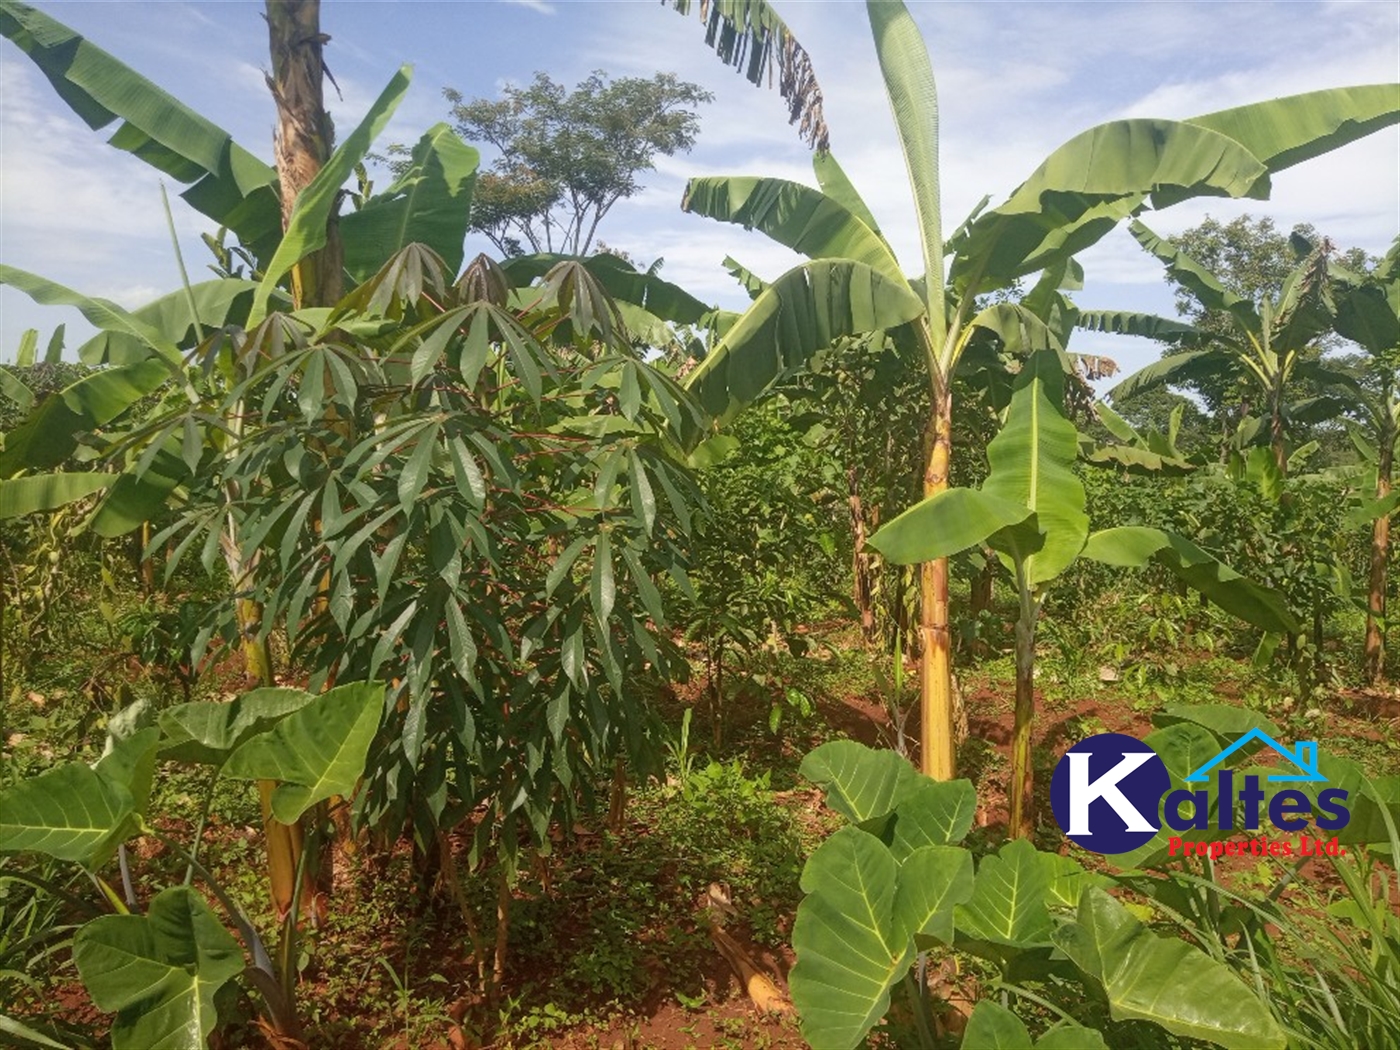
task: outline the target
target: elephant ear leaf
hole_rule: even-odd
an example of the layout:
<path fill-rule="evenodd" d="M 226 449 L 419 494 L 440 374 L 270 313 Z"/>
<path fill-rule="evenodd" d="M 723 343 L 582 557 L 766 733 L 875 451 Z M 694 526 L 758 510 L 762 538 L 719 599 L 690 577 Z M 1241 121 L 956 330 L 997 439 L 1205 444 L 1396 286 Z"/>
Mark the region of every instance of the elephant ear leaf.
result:
<path fill-rule="evenodd" d="M 1215 960 L 1182 939 L 1153 934 L 1108 893 L 1096 887 L 1088 889 L 1081 898 L 1076 921 L 1059 928 L 1053 935 L 1054 942 L 1083 972 L 1102 983 L 1114 1021 L 1142 1019 L 1154 1022 L 1176 1035 L 1220 1045 L 1230 1050 L 1283 1050 L 1288 1040 L 1269 1011 L 1224 963 Z"/>
<path fill-rule="evenodd" d="M 803 1035 L 811 1046 L 853 1050 L 889 1008 L 890 990 L 908 969 L 912 956 L 912 939 L 895 912 L 899 869 L 891 853 L 878 838 L 854 826 L 839 829 L 811 855 L 804 869 L 800 885 L 806 895 L 798 909 L 792 936 L 797 959 L 789 980 L 793 999 L 803 1020 Z"/>
<path fill-rule="evenodd" d="M 1145 527 L 1130 526 L 1103 530 L 1090 537 L 1084 551 L 1086 557 L 1106 564 L 1139 569 L 1152 562 L 1162 565 L 1221 608 L 1253 625 L 1268 631 L 1295 634 L 1301 628 L 1280 593 L 1249 580 L 1183 537 L 1162 530 Z"/>
<path fill-rule="evenodd" d="M 222 775 L 235 779 L 279 780 L 272 797 L 272 813 L 281 823 L 294 823 L 310 806 L 335 794 L 352 795 L 362 771 L 383 710 L 384 687 L 377 683 L 358 683 L 333 689 L 280 720 L 273 729 L 251 737 L 235 750 L 223 767 Z"/>
<path fill-rule="evenodd" d="M 111 1032 L 113 1050 L 182 1050 L 204 1046 L 217 1021 L 214 996 L 221 987 L 245 968 L 240 947 L 197 893 L 186 886 L 166 889 L 152 900 L 147 915 L 106 915 L 85 925 L 74 938 L 73 956 L 83 982 L 99 1009 L 117 1014 Z"/>
<path fill-rule="evenodd" d="M 806 756 L 800 766 L 800 774 L 826 790 L 826 804 L 853 822 L 857 823 L 882 817 L 892 812 L 921 782 L 919 776 L 907 760 L 892 751 L 873 749 L 854 741 L 832 741 L 817 748 Z"/>
<path fill-rule="evenodd" d="M 1049 945 L 1052 923 L 1047 904 L 1050 876 L 1034 847 L 1023 838 L 1007 843 L 997 854 L 984 856 L 978 866 L 970 899 L 955 912 L 958 931 L 979 941 L 1020 948 Z"/>
<path fill-rule="evenodd" d="M 314 695 L 297 689 L 273 687 L 257 689 L 241 695 L 231 702 L 199 701 L 178 705 L 163 712 L 159 720 L 164 737 L 161 743 L 161 756 L 183 762 L 220 765 L 251 736 L 271 730 L 281 719 L 315 701 Z"/>
<path fill-rule="evenodd" d="M 130 788 L 114 778 L 82 763 L 67 763 L 15 784 L 0 796 L 0 852 L 36 852 L 83 865 L 92 871 L 104 865 L 136 827 L 136 806 Z"/>

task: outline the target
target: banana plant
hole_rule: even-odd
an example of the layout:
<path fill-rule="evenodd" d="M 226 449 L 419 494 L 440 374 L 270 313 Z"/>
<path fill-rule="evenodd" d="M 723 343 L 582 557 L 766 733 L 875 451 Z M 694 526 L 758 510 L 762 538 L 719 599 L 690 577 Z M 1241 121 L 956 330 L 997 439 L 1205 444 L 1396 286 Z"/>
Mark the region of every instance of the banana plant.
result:
<path fill-rule="evenodd" d="M 74 938 L 74 960 L 80 977 L 98 1009 L 115 1014 L 110 1035 L 114 1050 L 202 1050 L 217 1023 L 223 987 L 246 975 L 275 1032 L 294 1039 L 300 1036 L 295 1007 L 296 923 L 285 919 L 275 958 L 245 913 L 199 858 L 203 827 L 218 780 L 278 782 L 270 802 L 278 819 L 289 825 L 330 796 L 354 794 L 384 707 L 384 686 L 357 682 L 316 695 L 292 689 L 258 689 L 229 702 L 193 702 L 166 709 L 155 724 L 140 704 L 111 718 L 105 754 L 95 763 L 65 762 L 0 793 L 0 853 L 39 853 L 81 866 L 94 880 L 111 912 L 81 926 Z M 166 760 L 213 768 L 196 831 L 187 847 L 160 830 L 153 804 L 158 764 Z M 127 844 L 145 836 L 161 844 L 185 863 L 186 879 L 155 894 L 143 915 L 137 909 Z M 191 883 L 196 875 L 225 914 L 222 919 Z M 109 881 L 114 860 L 120 876 L 120 893 Z M 242 948 L 225 926 L 237 928 Z"/>
<path fill-rule="evenodd" d="M 847 822 L 810 855 L 801 877 L 803 897 L 792 929 L 796 963 L 789 982 L 807 1042 L 822 1049 L 855 1048 L 886 1013 L 897 985 L 909 996 L 921 1047 L 937 1046 L 930 993 L 915 962 L 921 951 L 952 947 L 989 961 L 988 997 L 975 1005 L 962 1046 L 1086 1050 L 1109 1046 L 1104 1030 L 1121 1021 L 1145 1022 L 1176 1035 L 1240 1050 L 1285 1047 L 1286 1035 L 1256 994 L 1225 962 L 1178 936 L 1151 931 L 1109 892 L 1111 877 L 1088 871 L 1072 858 L 1038 850 L 1022 838 L 978 859 L 962 843 L 972 827 L 978 799 L 969 780 L 935 781 L 919 774 L 900 756 L 849 741 L 834 741 L 806 755 L 799 772 L 826 792 L 826 804 Z M 1168 726 L 1147 738 L 1170 757 L 1179 741 L 1215 738 L 1200 726 Z M 1025 1021 L 993 999 L 994 995 L 1044 1019 L 1047 1004 L 1058 1019 L 1032 1044 Z"/>
<path fill-rule="evenodd" d="M 1400 121 L 1400 84 L 1331 89 L 1263 102 L 1179 121 L 1138 119 L 1113 121 L 1082 132 L 1057 150 L 999 207 L 978 210 L 946 240 L 941 220 L 937 94 L 928 53 L 912 17 L 900 0 L 867 0 L 869 23 L 907 168 L 921 247 L 920 265 L 910 275 L 900 266 L 867 205 L 828 151 L 819 148 L 813 161 L 819 190 L 783 179 L 722 177 L 691 180 L 682 206 L 691 212 L 757 229 L 812 260 L 771 282 L 688 379 L 689 387 L 721 422 L 841 337 L 883 330 L 911 340 L 926 363 L 929 388 L 922 491 L 928 498 L 948 489 L 950 474 L 953 376 L 970 340 L 979 296 L 1060 264 L 1139 212 L 1203 195 L 1267 198 L 1274 173 Z M 942 779 L 955 771 L 947 558 L 937 557 L 921 565 L 920 678 L 924 770 Z M 763 0 L 710 4 L 707 40 L 728 61 L 749 53 L 751 77 L 794 40 L 781 20 Z M 820 117 L 821 92 L 801 48 L 801 91 L 784 82 L 784 97 L 806 126 Z"/>
<path fill-rule="evenodd" d="M 1364 670 L 1372 684 L 1380 681 L 1383 672 L 1390 522 L 1398 500 L 1391 488 L 1396 445 L 1400 440 L 1400 237 L 1396 238 L 1377 270 L 1364 277 L 1334 265 L 1332 274 L 1337 300 L 1336 332 L 1364 347 L 1372 362 L 1364 383 L 1334 372 L 1330 381 L 1348 394 L 1352 409 L 1362 417 L 1361 434 L 1353 429 L 1353 440 L 1365 461 L 1375 466 L 1375 502 L 1367 509 L 1372 521 L 1364 660 Z"/>
<path fill-rule="evenodd" d="M 1233 332 L 1216 336 L 1183 323 L 1145 315 L 1090 311 L 1081 314 L 1076 324 L 1090 330 L 1118 332 L 1161 340 L 1185 349 L 1130 375 L 1109 393 L 1116 403 L 1161 385 L 1209 375 L 1240 373 L 1258 396 L 1267 422 L 1268 441 L 1280 471 L 1287 471 L 1286 428 L 1291 419 L 1305 412 L 1312 421 L 1339 413 L 1345 402 L 1331 398 L 1290 406 L 1287 399 L 1292 382 L 1308 364 L 1326 373 L 1325 367 L 1304 361 L 1302 354 L 1332 328 L 1335 312 L 1328 242 L 1315 246 L 1299 238 L 1294 247 L 1304 256 L 1286 279 L 1276 301 L 1265 296 L 1256 303 L 1230 292 L 1216 276 L 1137 220 L 1129 228 L 1141 246 L 1165 265 L 1168 275 L 1207 309 L 1221 311 L 1231 322 Z"/>
<path fill-rule="evenodd" d="M 1079 450 L 1079 435 L 1063 410 L 1064 371 L 1055 352 L 1042 349 L 1029 357 L 1016 382 L 1004 425 L 986 449 L 991 473 L 980 489 L 951 488 L 925 499 L 886 525 L 870 539 L 870 545 L 894 562 L 908 564 L 946 557 L 979 545 L 995 550 L 1014 578 L 1020 599 L 1016 628 L 1016 694 L 1010 797 L 1010 831 L 1026 838 L 1033 832 L 1029 803 L 1032 793 L 1031 737 L 1035 706 L 1033 687 L 1036 631 L 1043 601 L 1056 580 L 1080 557 L 1124 567 L 1163 566 L 1225 610 L 1265 630 L 1297 633 L 1298 625 L 1279 594 L 1248 581 L 1181 536 L 1147 527 L 1118 527 L 1090 534 L 1084 488 L 1072 469 Z"/>

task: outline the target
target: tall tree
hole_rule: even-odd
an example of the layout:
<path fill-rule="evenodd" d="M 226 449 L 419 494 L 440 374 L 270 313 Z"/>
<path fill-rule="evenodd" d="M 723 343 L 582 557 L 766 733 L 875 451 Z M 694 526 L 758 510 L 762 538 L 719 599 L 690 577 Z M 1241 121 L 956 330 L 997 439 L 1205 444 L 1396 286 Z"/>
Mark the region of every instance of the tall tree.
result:
<path fill-rule="evenodd" d="M 500 152 L 489 173 L 481 175 L 474 199 L 472 227 L 489 238 L 503 255 L 514 256 L 526 251 L 587 255 L 601 222 L 615 204 L 642 191 L 638 176 L 654 167 L 655 158 L 691 150 L 701 127 L 694 107 L 713 100 L 711 92 L 668 73 L 614 80 L 597 70 L 570 91 L 541 71 L 527 87 L 506 86 L 498 100 L 479 98 L 467 101 L 453 88 L 446 91 L 458 131 L 469 140 L 488 142 Z"/>

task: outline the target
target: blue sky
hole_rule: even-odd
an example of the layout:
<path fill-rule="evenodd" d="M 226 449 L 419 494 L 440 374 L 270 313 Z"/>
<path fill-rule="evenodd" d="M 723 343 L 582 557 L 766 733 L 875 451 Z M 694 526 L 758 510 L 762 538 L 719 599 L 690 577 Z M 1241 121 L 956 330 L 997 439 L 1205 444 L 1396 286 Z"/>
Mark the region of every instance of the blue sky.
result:
<path fill-rule="evenodd" d="M 912 3 L 911 8 L 929 45 L 941 95 L 944 223 L 951 230 L 986 192 L 1001 200 L 1058 144 L 1094 123 L 1127 116 L 1183 117 L 1265 98 L 1324 87 L 1400 80 L 1400 5 L 1392 1 L 1234 3 Z M 597 68 L 622 76 L 669 70 L 715 91 L 694 153 L 661 161 L 640 196 L 615 207 L 600 236 L 642 260 L 665 257 L 664 275 L 711 301 L 738 308 L 746 300 L 718 264 L 727 253 L 764 275 L 776 275 L 797 260 L 762 236 L 681 213 L 678 204 L 686 178 L 706 174 L 768 174 L 812 182 L 810 163 L 775 92 L 754 89 L 706 50 L 696 13 L 685 18 L 650 0 L 483 2 L 327 2 L 321 10 L 328 62 L 345 98 L 328 95 L 337 126 L 346 134 L 402 62 L 415 66 L 414 85 L 383 141 L 409 141 L 447 114 L 442 87 L 493 97 L 505 83 L 526 81 L 539 69 L 571 84 Z M 19 50 L 0 40 L 0 260 L 132 307 L 179 286 L 154 172 L 75 120 Z M 111 2 L 37 4 L 231 132 L 239 144 L 270 161 L 273 108 L 262 79 L 268 45 L 259 3 Z M 904 168 L 881 85 L 862 3 L 779 0 L 777 7 L 809 51 L 825 93 L 833 150 L 867 199 L 908 270 L 920 268 Z M 1225 220 L 1246 211 L 1272 215 L 1283 229 L 1307 220 L 1342 244 L 1381 253 L 1400 229 L 1400 131 L 1391 129 L 1277 176 L 1271 202 L 1191 202 L 1146 218 L 1158 233 L 1174 233 L 1212 214 Z M 1081 305 L 1172 312 L 1158 267 L 1120 230 L 1082 257 L 1089 277 Z M 84 323 L 71 311 L 37 307 L 10 289 L 0 289 L 0 360 L 13 360 L 21 330 L 69 321 L 70 347 Z M 1150 346 L 1112 337 L 1077 338 L 1077 349 L 1114 356 L 1131 369 L 1156 356 Z M 197 236 L 208 224 L 174 197 L 178 230 L 193 277 L 209 259 Z"/>

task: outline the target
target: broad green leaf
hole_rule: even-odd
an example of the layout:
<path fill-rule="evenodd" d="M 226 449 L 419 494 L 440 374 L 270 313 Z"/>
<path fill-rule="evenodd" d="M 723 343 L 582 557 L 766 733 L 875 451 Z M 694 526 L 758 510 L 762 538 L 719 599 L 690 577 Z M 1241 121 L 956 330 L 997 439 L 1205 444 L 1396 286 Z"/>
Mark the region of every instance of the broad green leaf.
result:
<path fill-rule="evenodd" d="M 1099 1030 L 1084 1027 L 1071 1023 L 1063 1023 L 1051 1029 L 1034 1042 L 1034 1050 L 1111 1050 Z"/>
<path fill-rule="evenodd" d="M 1001 498 L 983 491 L 960 487 L 948 489 L 916 504 L 879 529 L 868 541 L 870 546 L 896 564 L 916 564 L 949 556 L 985 543 L 995 534 L 1002 534 L 1019 549 L 1035 549 L 1043 540 L 1035 513 L 1024 504 Z"/>
<path fill-rule="evenodd" d="M 894 808 L 895 818 L 890 847 L 897 860 L 903 861 L 910 853 L 924 846 L 957 844 L 964 838 L 972 826 L 977 804 L 975 789 L 970 781 L 963 779 L 942 782 L 920 777 L 916 784 L 906 789 Z"/>
<path fill-rule="evenodd" d="M 181 195 L 190 205 L 219 224 L 228 227 L 262 259 L 269 255 L 282 231 L 275 170 L 232 141 L 231 136 L 68 27 L 25 4 L 5 0 L 0 5 L 0 32 L 20 47 L 49 80 L 62 100 L 94 131 L 122 120 L 110 142 L 178 181 L 192 185 Z"/>
<path fill-rule="evenodd" d="M 1084 550 L 1085 557 L 1111 565 L 1141 568 L 1154 561 L 1170 570 L 1187 584 L 1230 613 L 1264 630 L 1292 634 L 1301 629 L 1281 594 L 1247 579 L 1181 536 L 1148 527 L 1121 527 L 1101 531 L 1091 536 Z"/>
<path fill-rule="evenodd" d="M 386 261 L 410 243 L 424 243 L 443 259 L 451 276 L 461 268 L 473 194 L 480 157 L 476 149 L 464 143 L 448 124 L 440 122 L 428 130 L 414 147 L 407 167 L 385 191 L 371 196 L 359 209 L 340 217 L 345 269 L 355 284 L 365 281 L 377 273 Z"/>
<path fill-rule="evenodd" d="M 197 341 L 201 328 L 206 335 L 212 330 L 232 324 L 241 325 L 246 319 L 257 285 L 254 281 L 230 278 L 203 282 L 190 286 L 189 294 L 183 288 L 130 311 L 130 316 L 178 347 L 191 347 Z M 151 356 L 150 343 L 131 333 L 119 330 L 106 330 L 81 344 L 77 350 L 79 359 L 89 365 L 133 363 Z M 194 298 L 198 326 L 191 321 L 189 303 Z"/>
<path fill-rule="evenodd" d="M 1360 344 L 1373 354 L 1385 353 L 1400 345 L 1400 315 L 1384 289 L 1377 285 L 1364 285 L 1345 292 L 1337 300 L 1336 331 L 1344 337 Z"/>
<path fill-rule="evenodd" d="M 106 915 L 85 925 L 74 938 L 73 956 L 83 982 L 99 1009 L 117 1014 L 111 1032 L 113 1050 L 200 1050 L 218 1021 L 214 993 L 245 969 L 241 948 L 194 889 L 174 886 L 153 897 L 147 915 Z"/>
<path fill-rule="evenodd" d="M 960 1046 L 962 1050 L 1033 1050 L 1029 1030 L 1017 1015 L 990 999 L 983 999 L 976 1004 L 968 1020 Z"/>
<path fill-rule="evenodd" d="M 1257 157 L 1231 138 L 1207 128 L 1177 121 L 1135 119 L 1110 122 L 1088 129 L 1058 148 L 1003 204 L 978 216 L 952 242 L 956 255 L 950 272 L 952 281 L 961 289 L 995 287 L 1044 268 L 1095 243 L 1119 222 L 1140 211 L 1151 196 L 1164 203 L 1202 195 L 1239 197 L 1258 193 L 1267 183 L 1267 168 Z"/>
<path fill-rule="evenodd" d="M 1189 123 L 1220 132 L 1244 146 L 1267 166 L 1270 172 L 1280 171 L 1400 122 L 1400 84 L 1390 83 L 1325 89 L 1241 106 L 1190 118 Z"/>
<path fill-rule="evenodd" d="M 1063 346 L 1046 323 L 1023 305 L 1003 302 L 994 304 L 979 312 L 968 324 L 968 337 L 975 337 L 977 328 L 995 335 L 1002 345 L 1003 351 L 1020 357 L 1043 351 L 1053 351 L 1058 355 L 1063 352 Z"/>
<path fill-rule="evenodd" d="M 920 782 L 921 778 L 907 760 L 892 751 L 873 749 L 854 741 L 840 740 L 822 745 L 809 753 L 800 764 L 799 773 L 826 791 L 826 804 L 853 822 L 860 822 L 888 815 Z"/>
<path fill-rule="evenodd" d="M 358 125 L 333 153 L 326 163 L 299 195 L 282 239 L 267 266 L 253 303 L 248 321 L 250 327 L 265 318 L 268 303 L 278 283 L 302 259 L 322 248 L 327 241 L 327 225 L 340 198 L 341 188 L 368 151 L 373 141 L 386 125 L 406 93 L 411 79 L 411 69 L 404 65 L 393 77 Z"/>
<path fill-rule="evenodd" d="M 23 468 L 38 471 L 56 468 L 78 447 L 78 435 L 109 422 L 129 409 L 143 397 L 159 388 L 171 376 L 165 364 L 154 359 L 135 364 L 107 369 L 87 376 L 47 398 L 19 425 L 5 435 L 4 449 L 0 453 L 0 477 L 11 476 Z"/>
<path fill-rule="evenodd" d="M 960 1043 L 961 1050 L 1108 1050 L 1108 1046 L 1100 1032 L 1071 1023 L 1063 1022 L 1048 1031 L 1032 1044 L 1028 1029 L 1017 1015 L 989 998 L 976 1003 Z"/>
<path fill-rule="evenodd" d="M 1230 968 L 1179 937 L 1153 934 L 1103 889 L 1091 888 L 1081 898 L 1077 920 L 1054 932 L 1054 943 L 1084 972 L 1101 983 L 1107 996 L 1111 1015 L 1117 1021 L 1140 1019 L 1151 1021 L 1180 1036 L 1218 1044 L 1230 1050 L 1283 1050 L 1288 1039 L 1270 1012 Z"/>
<path fill-rule="evenodd" d="M 1006 845 L 996 854 L 984 856 L 978 866 L 970 899 L 956 910 L 956 923 L 959 931 L 977 940 L 1020 948 L 1050 944 L 1051 920 L 1045 901 L 1050 880 L 1037 852 L 1026 839 L 1016 839 Z"/>
<path fill-rule="evenodd" d="M 0 365 L 0 394 L 7 398 L 16 404 L 21 412 L 27 413 L 33 406 L 35 398 L 32 390 L 23 382 L 17 376 L 12 368 Z"/>
<path fill-rule="evenodd" d="M 974 881 L 973 855 L 961 847 L 942 845 L 927 845 L 912 851 L 900 861 L 894 909 L 895 928 L 906 937 L 931 938 L 945 945 L 952 945 L 954 930 L 954 908 L 971 898 Z"/>
<path fill-rule="evenodd" d="M 35 475 L 0 481 L 0 521 L 41 511 L 49 511 L 85 498 L 110 486 L 116 479 L 116 474 L 90 473 L 59 473 Z"/>
<path fill-rule="evenodd" d="M 1006 548 L 1023 563 L 1027 584 L 1033 588 L 1053 580 L 1073 562 L 1083 548 L 1088 530 L 1084 488 L 1072 469 L 1078 454 L 1078 433 L 1064 414 L 1064 373 L 1058 354 L 1044 350 L 1029 357 L 1017 378 L 1004 425 L 986 449 L 991 472 L 981 490 L 984 494 L 1034 511 L 1037 527 L 1044 535 L 1043 542 L 1032 550 L 1019 546 L 1019 535 L 1011 535 Z"/>
<path fill-rule="evenodd" d="M 744 289 L 751 301 L 757 299 L 768 286 L 768 282 L 730 256 L 726 256 L 722 261 L 721 265 Z M 717 334 L 722 336 L 739 316 L 735 314 L 729 324 L 721 326 L 717 323 L 715 327 Z M 721 312 L 716 312 L 716 322 Z"/>
<path fill-rule="evenodd" d="M 384 686 L 367 682 L 341 686 L 327 692 L 279 721 L 272 730 L 251 737 L 235 750 L 222 768 L 223 777 L 281 781 L 272 796 L 272 813 L 281 823 L 293 823 L 312 805 L 333 795 L 351 796 L 363 771 L 369 747 L 376 733 L 383 710 Z"/>
<path fill-rule="evenodd" d="M 92 767 L 105 780 L 126 789 L 131 796 L 133 808 L 139 817 L 145 818 L 154 781 L 154 775 L 160 732 L 155 726 L 148 726 L 130 734 L 108 738 L 104 754 Z"/>
<path fill-rule="evenodd" d="M 813 852 L 802 872 L 801 887 L 806 895 L 798 908 L 792 936 L 797 960 L 790 974 L 790 989 L 803 1023 L 803 1034 L 810 1045 L 837 1050 L 856 1047 L 889 1007 L 889 990 L 907 971 L 913 955 L 910 937 L 898 925 L 895 913 L 898 868 L 891 854 L 877 838 L 855 827 L 842 827 Z"/>
<path fill-rule="evenodd" d="M 822 260 L 801 265 L 774 281 L 686 379 L 686 386 L 713 416 L 730 415 L 757 398 L 781 377 L 806 365 L 815 353 L 841 337 L 897 327 L 924 314 L 923 304 L 902 280 L 893 282 L 862 262 Z"/>
<path fill-rule="evenodd" d="M 139 472 L 140 463 L 117 476 L 88 522 L 89 528 L 99 536 L 110 538 L 128 534 L 156 516 L 175 489 L 189 478 L 190 470 L 182 456 L 176 450 L 181 443 L 172 436 L 152 457 L 149 448 L 143 458 L 149 457 L 144 470 Z"/>
<path fill-rule="evenodd" d="M 781 244 L 813 260 L 842 259 L 863 262 L 891 281 L 904 282 L 904 275 L 887 244 L 878 233 L 839 202 L 816 189 L 786 179 L 730 176 L 715 176 L 689 180 L 682 202 L 683 210 L 760 231 Z"/>
<path fill-rule="evenodd" d="M 821 150 L 813 154 L 813 170 L 822 193 L 839 204 L 868 227 L 874 233 L 882 236 L 874 215 L 830 150 Z"/>
<path fill-rule="evenodd" d="M 89 297 L 38 275 L 0 263 L 0 283 L 14 288 L 40 304 L 75 307 L 91 324 L 103 331 L 122 335 L 165 359 L 168 369 L 176 370 L 182 355 L 166 332 L 107 300 Z"/>
<path fill-rule="evenodd" d="M 1046 906 L 1077 908 L 1083 893 L 1089 886 L 1110 884 L 1106 876 L 1088 872 L 1081 864 L 1071 858 L 1043 851 L 1038 857 L 1046 875 Z"/>
<path fill-rule="evenodd" d="M 101 867 L 136 828 L 135 804 L 128 788 L 83 763 L 67 763 L 17 783 L 0 795 L 0 852 L 41 852 L 62 860 L 80 863 L 91 870 Z"/>
<path fill-rule="evenodd" d="M 895 0 L 867 0 L 867 10 L 876 53 L 908 173 L 922 253 L 923 272 L 929 284 L 925 295 L 930 327 L 935 344 L 943 339 L 945 327 L 944 296 L 941 276 L 944 272 L 944 241 L 941 220 L 939 150 L 939 113 L 936 87 L 928 52 L 915 22 L 904 4 Z"/>
<path fill-rule="evenodd" d="M 161 752 L 164 757 L 183 762 L 220 765 L 241 745 L 253 736 L 267 731 L 283 718 L 299 710 L 316 699 L 314 695 L 298 689 L 270 687 L 251 690 L 229 702 L 199 701 L 178 705 L 160 713 L 159 724 L 162 731 Z"/>
<path fill-rule="evenodd" d="M 1256 711 L 1230 704 L 1169 704 L 1151 717 L 1155 727 L 1162 728 L 1183 722 L 1188 722 L 1205 728 L 1214 734 L 1222 748 L 1253 729 L 1260 729 L 1275 739 L 1284 739 L 1277 725 Z"/>

